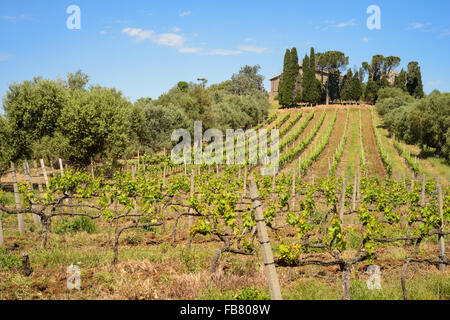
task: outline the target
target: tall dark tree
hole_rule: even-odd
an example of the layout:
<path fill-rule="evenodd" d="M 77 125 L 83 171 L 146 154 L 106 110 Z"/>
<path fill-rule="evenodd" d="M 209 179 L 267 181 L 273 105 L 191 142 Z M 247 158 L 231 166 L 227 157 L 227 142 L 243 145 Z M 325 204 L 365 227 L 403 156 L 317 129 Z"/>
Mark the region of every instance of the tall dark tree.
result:
<path fill-rule="evenodd" d="M 403 68 L 398 75 L 396 77 L 394 83 L 394 87 L 399 88 L 406 92 L 408 91 L 407 88 L 407 73 Z"/>
<path fill-rule="evenodd" d="M 311 71 L 312 71 L 310 67 L 310 59 L 307 54 L 306 54 L 303 60 L 302 65 L 303 74 L 302 87 L 302 101 L 308 103 L 313 103 L 314 101 L 313 91 L 314 75 Z"/>
<path fill-rule="evenodd" d="M 292 101 L 292 92 L 289 88 L 290 79 L 289 78 L 290 74 L 289 73 L 289 67 L 291 59 L 291 51 L 288 49 L 286 49 L 283 66 L 283 73 L 281 74 L 281 78 L 279 84 L 278 93 L 279 101 L 280 105 L 285 106 L 289 106 L 291 101 Z"/>
<path fill-rule="evenodd" d="M 294 105 L 296 102 L 296 97 L 298 89 L 298 85 L 299 67 L 299 62 L 297 50 L 294 46 L 291 51 L 289 69 L 290 77 L 292 84 L 292 94 L 291 105 Z"/>
<path fill-rule="evenodd" d="M 352 91 L 353 72 L 352 71 L 351 69 L 348 69 L 347 73 L 344 77 L 342 82 L 341 93 L 341 98 L 346 101 L 351 100 L 353 100 Z"/>
<path fill-rule="evenodd" d="M 407 83 L 407 89 L 410 94 L 411 95 L 416 98 L 423 98 L 424 96 L 423 86 L 422 81 L 421 70 L 418 62 L 411 62 L 408 64 Z"/>

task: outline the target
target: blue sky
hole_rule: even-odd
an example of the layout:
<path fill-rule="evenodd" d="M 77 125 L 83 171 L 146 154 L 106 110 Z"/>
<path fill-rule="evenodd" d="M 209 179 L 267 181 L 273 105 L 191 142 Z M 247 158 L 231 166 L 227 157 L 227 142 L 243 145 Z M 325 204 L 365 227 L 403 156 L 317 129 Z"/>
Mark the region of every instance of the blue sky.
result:
<path fill-rule="evenodd" d="M 301 59 L 312 45 L 317 51 L 338 50 L 345 52 L 350 58 L 349 67 L 360 66 L 361 62 L 370 60 L 374 54 L 395 55 L 402 58 L 402 67 L 410 61 L 420 61 L 425 91 L 429 94 L 434 88 L 450 92 L 450 64 L 448 60 L 450 53 L 450 1 L 381 1 L 377 0 L 301 1 L 230 0 L 226 1 L 167 1 L 41 0 L 34 1 L 0 0 L 0 97 L 4 96 L 10 83 L 31 79 L 37 75 L 53 79 L 81 69 L 91 77 L 91 83 L 119 89 L 133 101 L 141 97 L 157 97 L 168 90 L 179 81 L 195 81 L 199 78 L 207 78 L 210 84 L 228 79 L 245 64 L 259 64 L 266 79 L 265 86 L 269 89 L 268 79 L 280 73 L 285 49 L 296 46 Z M 381 10 L 381 30 L 369 30 L 365 24 L 369 16 L 366 12 L 369 5 L 378 5 Z M 71 15 L 65 12 L 69 5 L 78 5 L 81 10 L 81 30 L 68 30 L 66 20 Z"/>

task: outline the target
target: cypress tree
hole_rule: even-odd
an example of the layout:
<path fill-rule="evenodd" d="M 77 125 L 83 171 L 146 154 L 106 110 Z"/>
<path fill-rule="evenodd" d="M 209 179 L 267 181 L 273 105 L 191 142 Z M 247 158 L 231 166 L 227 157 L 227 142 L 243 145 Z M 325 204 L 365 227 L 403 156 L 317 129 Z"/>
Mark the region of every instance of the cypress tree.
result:
<path fill-rule="evenodd" d="M 297 50 L 294 46 L 291 51 L 290 60 L 289 70 L 290 76 L 289 81 L 290 79 L 290 87 L 292 91 L 292 96 L 290 105 L 294 105 L 296 102 L 297 87 L 297 83 L 299 72 L 299 62 Z"/>
<path fill-rule="evenodd" d="M 411 62 L 408 64 L 407 85 L 407 89 L 410 95 L 411 95 L 416 98 L 423 98 L 424 96 L 423 86 L 422 83 L 421 70 L 419 65 L 418 62 Z"/>
<path fill-rule="evenodd" d="M 408 92 L 406 85 L 407 83 L 407 74 L 405 70 L 403 68 L 400 73 L 396 77 L 394 83 L 394 87 L 399 88 L 406 92 Z"/>
<path fill-rule="evenodd" d="M 311 91 L 312 85 L 310 67 L 310 60 L 307 54 L 306 54 L 303 60 L 302 67 L 303 72 L 302 89 L 302 101 L 308 103 L 312 103 L 312 96 Z"/>
<path fill-rule="evenodd" d="M 311 48 L 310 57 L 306 54 L 303 63 L 303 77 L 302 86 L 303 90 L 302 95 L 302 101 L 308 103 L 318 103 L 322 96 L 322 85 L 320 80 L 316 79 L 316 68 L 314 48 Z"/>
<path fill-rule="evenodd" d="M 362 91 L 363 91 L 362 87 L 362 83 L 359 75 L 356 71 L 351 81 L 351 88 L 352 96 L 352 100 L 357 101 L 359 101 L 362 95 Z"/>
<path fill-rule="evenodd" d="M 346 101 L 351 100 L 353 100 L 353 73 L 351 69 L 349 69 L 347 73 L 344 77 L 343 82 L 341 89 L 341 98 Z"/>
<path fill-rule="evenodd" d="M 310 53 L 310 58 L 311 88 L 311 95 L 312 103 L 317 103 L 320 101 L 321 91 L 321 84 L 318 84 L 316 80 L 317 80 L 316 75 L 316 61 L 315 52 L 314 48 L 311 48 Z"/>
<path fill-rule="evenodd" d="M 284 57 L 283 72 L 280 80 L 278 93 L 280 105 L 285 106 L 289 106 L 292 99 L 292 91 L 289 90 L 290 77 L 289 68 L 291 60 L 291 50 L 287 49 Z"/>

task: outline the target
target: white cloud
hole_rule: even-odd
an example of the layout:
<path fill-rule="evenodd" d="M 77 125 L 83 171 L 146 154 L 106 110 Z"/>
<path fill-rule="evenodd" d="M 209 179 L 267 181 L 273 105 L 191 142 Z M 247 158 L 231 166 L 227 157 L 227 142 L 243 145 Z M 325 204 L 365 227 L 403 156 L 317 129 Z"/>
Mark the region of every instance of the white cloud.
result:
<path fill-rule="evenodd" d="M 187 16 L 192 14 L 192 12 L 190 11 L 186 11 L 182 12 L 178 15 L 181 17 Z"/>
<path fill-rule="evenodd" d="M 175 26 L 172 30 L 174 31 L 172 32 L 179 32 L 182 30 L 180 28 L 176 27 Z"/>
<path fill-rule="evenodd" d="M 105 35 L 108 33 L 104 30 L 102 30 L 101 32 L 100 30 L 100 35 Z"/>
<path fill-rule="evenodd" d="M 335 25 L 338 28 L 342 28 L 352 26 L 354 26 L 358 25 L 356 23 L 356 19 L 352 19 L 350 20 L 345 22 L 339 23 Z"/>
<path fill-rule="evenodd" d="M 429 81 L 425 84 L 427 84 L 427 86 L 436 87 L 441 85 L 444 83 L 440 80 L 436 80 L 434 81 Z"/>
<path fill-rule="evenodd" d="M 363 42 L 368 43 L 369 42 L 369 38 L 365 37 L 360 40 Z"/>
<path fill-rule="evenodd" d="M 441 36 L 450 36 L 450 29 L 445 29 L 441 32 Z"/>
<path fill-rule="evenodd" d="M 424 29 L 426 27 L 431 25 L 431 23 L 427 23 L 413 22 L 415 23 L 410 23 L 409 25 L 411 29 Z"/>
<path fill-rule="evenodd" d="M 238 50 L 234 50 L 220 49 L 214 49 L 209 52 L 210 55 L 224 55 L 222 56 L 235 55 L 242 54 L 242 51 Z"/>
<path fill-rule="evenodd" d="M 10 55 L 8 54 L 0 53 L 0 62 L 2 62 L 10 58 Z"/>
<path fill-rule="evenodd" d="M 182 53 L 192 53 L 196 54 L 201 52 L 202 49 L 200 48 L 195 48 L 183 47 L 184 48 L 180 48 L 178 51 Z"/>
<path fill-rule="evenodd" d="M 160 45 L 164 45 L 172 47 L 182 47 L 186 39 L 182 36 L 177 34 L 171 33 L 156 34 L 153 30 L 143 30 L 139 28 L 135 28 L 127 27 L 122 30 L 122 33 L 127 35 L 133 38 L 135 42 L 140 42 L 145 40 L 150 39 L 155 43 Z"/>
<path fill-rule="evenodd" d="M 246 42 L 255 42 L 256 40 L 252 38 L 247 38 L 243 41 Z"/>
<path fill-rule="evenodd" d="M 321 23 L 321 24 L 315 27 L 316 30 L 325 31 L 331 28 L 341 28 L 357 26 L 357 19 L 354 18 L 347 21 L 341 22 L 339 23 L 334 20 L 326 20 L 322 22 Z"/>
<path fill-rule="evenodd" d="M 246 46 L 242 46 L 241 45 L 240 50 L 247 52 L 250 52 L 260 54 L 267 53 L 269 50 L 267 48 L 254 46 L 252 45 L 248 45 Z"/>
<path fill-rule="evenodd" d="M 1 19 L 11 21 L 23 20 L 26 19 L 26 16 L 23 14 L 16 16 L 0 16 Z"/>
<path fill-rule="evenodd" d="M 171 33 L 165 33 L 163 34 L 157 34 L 152 37 L 152 41 L 156 43 L 161 45 L 165 45 L 173 47 L 179 47 L 183 46 L 183 45 L 186 40 L 183 36 L 177 34 Z"/>
<path fill-rule="evenodd" d="M 128 28 L 124 28 L 122 31 L 123 34 L 126 34 L 133 38 L 136 42 L 140 42 L 153 37 L 154 35 L 154 31 L 146 31 L 139 28 L 135 28 L 127 27 Z"/>

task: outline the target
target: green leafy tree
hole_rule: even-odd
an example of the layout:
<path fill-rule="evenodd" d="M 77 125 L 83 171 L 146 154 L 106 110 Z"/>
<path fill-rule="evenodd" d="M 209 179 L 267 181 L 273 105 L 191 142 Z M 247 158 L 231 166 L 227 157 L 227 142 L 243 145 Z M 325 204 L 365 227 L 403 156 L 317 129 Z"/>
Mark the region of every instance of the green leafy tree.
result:
<path fill-rule="evenodd" d="M 303 74 L 302 85 L 302 101 L 308 103 L 313 103 L 314 101 L 313 87 L 314 81 L 310 66 L 310 59 L 308 55 L 305 55 L 305 56 L 302 63 Z"/>
<path fill-rule="evenodd" d="M 30 159 L 33 155 L 33 146 L 35 142 L 46 136 L 53 137 L 54 134 L 58 127 L 58 121 L 69 99 L 69 94 L 64 83 L 60 81 L 45 80 L 41 78 L 34 78 L 34 80 L 10 85 L 9 89 L 3 102 L 3 107 L 5 111 L 10 130 L 15 133 L 11 137 L 10 141 L 11 149 L 11 161 L 15 161 L 21 159 Z"/>
<path fill-rule="evenodd" d="M 352 92 L 353 88 L 352 87 L 353 77 L 353 73 L 351 69 L 349 69 L 343 79 L 341 91 L 341 97 L 342 99 L 347 101 L 349 100 L 353 100 L 353 96 Z"/>
<path fill-rule="evenodd" d="M 384 67 L 385 57 L 382 55 L 376 55 L 372 57 L 372 60 L 370 64 L 368 62 L 364 62 L 363 61 L 362 66 L 369 76 L 369 81 L 373 81 L 377 82 L 378 81 L 382 78 Z"/>
<path fill-rule="evenodd" d="M 12 152 L 10 143 L 11 133 L 10 131 L 8 122 L 4 119 L 2 115 L 0 115 L 0 175 L 6 171 L 9 167 L 9 163 L 11 159 L 11 152 Z"/>
<path fill-rule="evenodd" d="M 397 68 L 400 64 L 401 60 L 399 57 L 393 56 L 387 56 L 389 57 L 385 57 L 384 60 L 382 67 L 382 71 L 383 77 L 388 78 L 390 73 Z"/>
<path fill-rule="evenodd" d="M 183 92 L 187 92 L 189 88 L 189 84 L 188 83 L 184 81 L 179 81 L 177 85 L 178 89 L 182 91 Z"/>
<path fill-rule="evenodd" d="M 407 89 L 411 96 L 415 97 L 416 98 L 423 98 L 424 94 L 422 82 L 421 70 L 418 62 L 410 62 L 408 65 L 407 79 L 407 83 L 406 85 Z"/>
<path fill-rule="evenodd" d="M 70 89 L 86 89 L 86 85 L 88 84 L 89 80 L 89 76 L 81 71 L 82 70 L 78 70 L 74 73 L 76 74 L 71 73 L 71 72 L 67 74 L 67 84 Z"/>
<path fill-rule="evenodd" d="M 283 66 L 283 72 L 281 75 L 279 86 L 279 104 L 285 107 L 291 105 L 292 98 L 293 94 L 293 89 L 291 75 L 290 71 L 291 57 L 291 51 L 288 49 L 286 49 Z"/>
<path fill-rule="evenodd" d="M 449 147 L 447 144 L 447 136 L 450 125 L 450 93 L 441 93 L 436 91 L 423 99 L 417 100 L 412 107 L 408 117 L 412 141 L 421 145 L 423 151 L 425 147 L 434 148 L 437 155 L 449 157 L 447 151 Z"/>
<path fill-rule="evenodd" d="M 332 91 L 338 98 L 339 88 L 339 84 L 340 74 L 346 67 L 348 65 L 349 59 L 345 54 L 339 51 L 326 51 L 328 52 L 318 54 L 318 65 L 322 75 L 322 84 L 324 81 L 324 73 L 327 72 L 329 80 L 331 76 L 331 81 L 327 81 L 325 85 L 326 97 L 326 104 L 329 105 L 330 95 Z"/>
<path fill-rule="evenodd" d="M 406 92 L 408 92 L 407 85 L 407 73 L 403 68 L 398 75 L 396 77 L 394 83 L 394 87 L 398 88 Z"/>
<path fill-rule="evenodd" d="M 265 92 L 263 82 L 265 77 L 259 74 L 259 72 L 261 67 L 258 65 L 252 66 L 246 65 L 240 69 L 238 74 L 233 74 L 231 80 L 228 84 L 228 92 L 232 94 L 240 95 L 241 96 L 246 95 L 250 95 L 256 92 L 260 93 Z"/>
<path fill-rule="evenodd" d="M 377 81 L 369 80 L 365 86 L 363 92 L 363 99 L 368 103 L 375 104 L 378 98 L 378 92 L 380 88 L 379 82 Z"/>
<path fill-rule="evenodd" d="M 73 92 L 67 104 L 62 111 L 63 116 L 58 119 L 58 131 L 66 142 L 64 153 L 60 155 L 71 162 L 85 165 L 90 163 L 91 157 L 94 156 L 112 161 L 113 163 L 121 157 L 128 146 L 130 129 L 129 116 L 131 109 L 131 105 L 126 98 L 122 97 L 122 93 L 113 89 L 98 87 L 93 87 L 88 92 L 78 91 Z"/>

